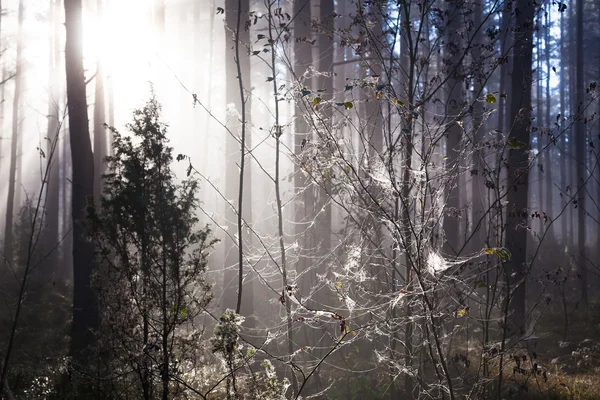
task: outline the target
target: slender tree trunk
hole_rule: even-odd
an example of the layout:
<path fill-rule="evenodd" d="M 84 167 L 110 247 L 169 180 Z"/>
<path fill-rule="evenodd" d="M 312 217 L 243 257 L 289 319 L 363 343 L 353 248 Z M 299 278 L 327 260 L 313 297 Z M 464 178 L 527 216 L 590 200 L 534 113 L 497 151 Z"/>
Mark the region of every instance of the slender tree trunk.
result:
<path fill-rule="evenodd" d="M 66 37 L 65 57 L 70 140 L 72 167 L 71 211 L 73 222 L 73 282 L 74 286 L 73 299 L 73 317 L 71 337 L 71 354 L 78 360 L 83 361 L 85 356 L 90 350 L 95 340 L 93 330 L 98 327 L 99 321 L 96 300 L 90 285 L 91 276 L 95 261 L 93 244 L 86 237 L 83 222 L 86 216 L 87 199 L 93 196 L 94 164 L 88 122 L 86 88 L 83 66 L 82 21 L 82 0 L 64 0 Z"/>
<path fill-rule="evenodd" d="M 47 132 L 48 143 L 46 152 L 48 157 L 52 156 L 52 162 L 47 165 L 50 169 L 45 208 L 45 218 L 46 226 L 44 230 L 44 241 L 46 249 L 53 249 L 59 242 L 59 189 L 60 185 L 59 168 L 60 164 L 58 140 L 59 130 L 59 114 L 61 102 L 62 82 L 63 75 L 60 73 L 62 64 L 60 60 L 62 57 L 59 47 L 60 35 L 58 18 L 62 5 L 62 1 L 50 1 L 51 15 L 49 22 L 49 52 L 50 66 L 49 74 L 50 80 L 49 85 L 50 89 Z M 59 262 L 58 251 L 52 251 L 45 263 L 44 275 L 49 277 L 58 272 Z"/>
<path fill-rule="evenodd" d="M 244 241 L 243 228 L 245 198 L 248 194 L 244 190 L 246 173 L 247 125 L 246 115 L 247 101 L 246 86 L 249 82 L 249 62 L 246 49 L 244 45 L 249 43 L 249 31 L 244 28 L 244 21 L 248 19 L 249 5 L 248 0 L 226 0 L 225 6 L 226 32 L 226 74 L 227 78 L 226 89 L 227 104 L 232 104 L 233 108 L 228 110 L 228 127 L 231 133 L 227 133 L 226 144 L 226 178 L 225 197 L 232 201 L 226 214 L 228 229 L 232 236 L 237 235 L 237 242 L 233 247 L 229 239 L 225 240 L 225 269 L 222 302 L 223 309 L 233 309 L 240 314 L 241 306 L 244 272 Z M 235 208 L 233 199 L 237 199 L 237 209 Z M 239 142 L 231 135 L 238 135 Z"/>
<path fill-rule="evenodd" d="M 574 110 L 576 114 L 575 131 L 576 160 L 577 166 L 577 185 L 579 189 L 585 185 L 586 173 L 586 161 L 587 138 L 584 118 L 585 114 L 584 99 L 585 89 L 584 84 L 583 24 L 584 12 L 583 0 L 576 0 L 577 11 L 576 42 L 576 106 Z M 588 285 L 586 247 L 586 236 L 585 189 L 579 190 L 577 202 L 577 219 L 578 223 L 577 246 L 578 252 L 577 257 L 580 288 L 581 304 L 587 319 L 588 305 Z"/>
<path fill-rule="evenodd" d="M 550 131 L 551 123 L 551 104 L 550 81 L 550 77 L 552 72 L 550 61 L 550 47 L 551 43 L 550 39 L 551 13 L 547 11 L 546 16 L 545 43 L 545 55 L 546 71 L 545 94 L 545 129 Z M 546 209 L 544 210 L 551 219 L 554 215 L 553 208 L 553 192 L 551 170 L 552 172 L 552 165 L 553 151 L 555 148 L 555 144 L 551 143 L 551 139 L 549 135 L 546 138 L 545 144 L 549 146 L 546 152 L 544 168 L 545 194 L 545 199 Z M 551 240 L 555 240 L 554 227 L 551 227 Z"/>
<path fill-rule="evenodd" d="M 544 145 L 543 124 L 543 118 L 544 114 L 543 109 L 543 90 L 542 85 L 543 81 L 542 58 L 541 53 L 542 33 L 541 29 L 536 31 L 535 37 L 536 41 L 536 96 L 535 107 L 537 112 L 534 126 L 537 131 L 537 148 L 540 153 L 537 162 L 534 167 L 535 172 L 537 176 L 537 190 L 536 203 L 537 211 L 541 213 L 545 210 L 543 191 L 544 175 L 542 170 L 546 156 L 547 150 L 543 150 Z M 544 228 L 542 220 L 531 221 L 539 226 L 538 234 L 542 236 Z M 538 18 L 538 24 L 541 24 L 541 19 Z"/>
<path fill-rule="evenodd" d="M 275 157 L 275 185 L 278 229 L 278 233 L 282 279 L 282 294 L 285 298 L 287 334 L 287 351 L 290 356 L 294 352 L 293 331 L 293 325 L 291 307 L 291 299 L 285 293 L 289 284 L 288 275 L 288 265 L 287 261 L 283 225 L 283 207 L 280 184 L 281 180 L 280 171 L 280 153 L 282 130 L 281 132 L 278 88 L 278 84 L 276 72 L 276 53 L 275 46 L 272 47 L 270 67 L 273 79 L 272 84 L 275 103 L 275 123 L 273 131 L 276 140 Z M 274 43 L 275 39 L 273 32 L 275 23 L 271 2 L 268 8 L 269 40 Z M 294 370 L 292 370 L 292 395 L 299 395 L 299 388 L 297 378 Z"/>
<path fill-rule="evenodd" d="M 108 155 L 107 148 L 106 134 L 104 126 L 106 122 L 105 101 L 105 87 L 104 70 L 100 54 L 98 54 L 96 65 L 94 109 L 93 119 L 94 127 L 94 141 L 93 145 L 94 159 L 94 193 L 98 200 L 102 193 L 103 181 L 103 176 L 105 170 L 104 159 Z M 97 16 L 102 22 L 103 7 L 104 9 L 103 0 L 97 0 Z"/>
<path fill-rule="evenodd" d="M 564 122 L 566 119 L 566 114 L 567 110 L 565 101 L 566 97 L 565 88 L 565 83 L 567 76 L 567 69 L 571 67 L 567 65 L 567 58 L 565 53 L 564 44 L 565 40 L 564 11 L 560 15 L 560 30 L 561 34 L 560 43 L 560 65 L 561 69 L 559 93 L 560 97 L 560 116 L 559 121 L 561 132 L 564 128 Z M 561 231 L 562 251 L 568 244 L 568 227 L 567 223 L 568 219 L 568 211 L 561 219 L 560 223 Z M 560 157 L 563 163 L 567 162 L 568 158 L 565 153 L 568 143 L 567 138 L 567 134 L 564 132 L 560 141 L 561 145 Z M 560 186 L 561 190 L 567 186 L 567 169 L 564 165 L 560 170 Z M 564 196 L 560 196 L 566 201 L 569 200 Z"/>
<path fill-rule="evenodd" d="M 13 224 L 15 201 L 16 171 L 17 161 L 17 153 L 18 137 L 20 132 L 19 123 L 20 115 L 19 115 L 21 99 L 23 63 L 22 57 L 23 45 L 22 29 L 24 16 L 24 9 L 23 0 L 19 0 L 18 21 L 17 48 L 15 80 L 15 90 L 13 99 L 12 120 L 12 132 L 10 154 L 10 161 L 8 181 L 8 195 L 7 199 L 5 223 L 4 242 L 4 257 L 12 267 L 14 253 L 13 242 Z"/>
<path fill-rule="evenodd" d="M 295 238 L 299 245 L 299 252 L 296 267 L 297 275 L 303 274 L 310 266 L 308 250 L 308 240 L 306 232 L 309 221 L 309 197 L 306 192 L 310 190 L 311 181 L 307 176 L 301 161 L 303 151 L 310 141 L 310 131 L 308 122 L 304 116 L 303 107 L 297 103 L 295 107 L 294 146 L 294 153 L 298 158 L 294 165 L 294 192 L 295 196 L 294 209 Z M 307 90 L 311 91 L 311 79 L 304 79 L 304 75 L 312 63 L 311 47 L 309 43 L 311 39 L 311 32 L 310 28 L 311 14 L 310 2 L 302 0 L 295 0 L 293 9 L 294 21 L 294 74 L 299 79 Z M 300 294 L 309 294 L 310 286 L 315 282 L 310 282 L 310 278 L 300 279 L 299 288 Z"/>
<path fill-rule="evenodd" d="M 472 115 L 474 137 L 473 168 L 471 175 L 472 205 L 472 218 L 473 234 L 471 238 L 472 244 L 468 247 L 474 252 L 485 246 L 485 233 L 487 229 L 484 215 L 486 208 L 483 194 L 485 190 L 484 182 L 485 176 L 484 172 L 485 164 L 483 150 L 484 128 L 483 123 L 483 103 L 477 99 L 474 100 Z M 474 96 L 482 96 L 483 83 L 484 77 L 483 65 L 481 63 L 482 29 L 477 34 L 473 46 L 472 55 L 474 80 L 473 85 L 473 89 Z M 478 29 L 482 23 L 483 8 L 481 3 L 477 2 L 473 6 L 473 23 L 474 29 Z"/>

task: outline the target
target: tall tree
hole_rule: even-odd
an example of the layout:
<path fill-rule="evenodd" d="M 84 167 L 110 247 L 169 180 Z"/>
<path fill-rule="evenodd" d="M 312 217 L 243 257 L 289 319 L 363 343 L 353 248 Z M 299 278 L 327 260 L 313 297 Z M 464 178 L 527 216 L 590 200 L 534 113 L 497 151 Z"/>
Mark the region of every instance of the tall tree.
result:
<path fill-rule="evenodd" d="M 49 36 L 49 83 L 50 89 L 48 105 L 47 146 L 46 153 L 52 156 L 53 162 L 48 165 L 50 169 L 47 192 L 47 198 L 45 206 L 46 224 L 44 232 L 44 242 L 47 249 L 52 249 L 59 241 L 59 190 L 60 186 L 59 169 L 60 162 L 59 157 L 58 137 L 59 133 L 59 114 L 61 101 L 60 97 L 63 76 L 60 72 L 62 64 L 60 60 L 62 56 L 59 47 L 60 35 L 59 31 L 60 27 L 58 20 L 62 6 L 62 1 L 50 1 Z M 52 251 L 47 260 L 46 275 L 50 276 L 59 265 L 58 251 Z"/>
<path fill-rule="evenodd" d="M 507 226 L 506 246 L 512 252 L 512 258 L 506 265 L 506 273 L 508 286 L 507 293 L 509 297 L 509 308 L 512 312 L 513 332 L 525 332 L 525 310 L 527 267 L 526 262 L 528 231 L 523 228 L 523 219 L 527 219 L 528 215 L 529 161 L 529 152 L 521 146 L 511 146 L 508 151 Z M 528 148 L 530 143 L 531 119 L 531 106 L 533 35 L 534 4 L 529 0 L 517 0 L 516 5 L 518 12 L 515 13 L 514 38 L 515 43 L 512 72 L 512 79 L 510 97 L 510 118 L 511 124 L 510 139 Z"/>
<path fill-rule="evenodd" d="M 99 321 L 96 300 L 90 285 L 91 276 L 95 262 L 94 246 L 86 238 L 86 233 L 83 224 L 86 214 L 87 199 L 93 196 L 94 178 L 94 161 L 91 144 L 87 109 L 86 86 L 83 64 L 82 0 L 64 0 L 65 14 L 66 42 L 65 50 L 66 87 L 68 106 L 69 131 L 72 167 L 71 204 L 73 243 L 73 318 L 71 336 L 71 354 L 81 361 L 94 342 L 93 330 L 98 327 Z"/>
<path fill-rule="evenodd" d="M 295 106 L 294 112 L 296 116 L 294 130 L 294 151 L 299 161 L 294 164 L 294 191 L 296 198 L 294 205 L 295 236 L 299 244 L 299 253 L 296 268 L 297 273 L 303 273 L 309 266 L 308 252 L 309 246 L 306 233 L 310 211 L 308 188 L 310 181 L 302 166 L 302 153 L 311 139 L 309 124 L 304 114 L 302 105 L 298 102 Z M 294 73 L 304 89 L 311 90 L 312 80 L 306 76 L 309 67 L 312 63 L 311 32 L 311 2 L 307 0 L 295 0 L 293 9 L 294 21 L 294 50 Z M 308 286 L 313 283 L 304 278 L 300 283 L 300 293 L 308 293 Z"/>
<path fill-rule="evenodd" d="M 483 245 L 485 238 L 486 225 L 485 222 L 485 208 L 483 192 L 485 187 L 483 183 L 485 179 L 484 143 L 484 115 L 483 102 L 475 100 L 473 104 L 472 115 L 473 145 L 474 149 L 473 154 L 473 168 L 471 174 L 472 208 L 472 215 L 473 237 L 470 238 L 471 242 L 469 248 L 473 251 L 477 251 L 477 247 Z M 482 23 L 483 11 L 483 4 L 477 1 L 473 6 L 473 29 L 477 30 L 474 34 L 472 53 L 472 59 L 473 91 L 474 97 L 481 97 L 485 80 L 485 75 L 484 66 L 482 60 L 482 49 L 484 48 L 483 37 L 483 29 L 479 29 Z"/>
<path fill-rule="evenodd" d="M 445 253 L 449 255 L 455 255 L 460 250 L 459 225 L 459 218 L 461 206 L 461 192 L 457 174 L 459 167 L 462 142 L 462 127 L 459 120 L 459 116 L 462 111 L 464 95 L 463 90 L 462 46 L 461 33 L 462 0 L 448 3 L 446 14 L 447 25 L 445 29 L 444 45 L 444 57 L 445 73 L 448 78 L 445 89 L 446 95 L 446 153 L 447 158 L 446 169 L 449 176 L 456 177 L 456 182 L 450 185 L 447 199 L 446 212 L 444 219 L 445 245 Z"/>
<path fill-rule="evenodd" d="M 587 314 L 588 306 L 588 288 L 586 246 L 586 213 L 584 203 L 585 195 L 587 191 L 582 187 L 585 185 L 586 165 L 586 150 L 588 141 L 586 136 L 584 97 L 585 92 L 584 83 L 583 23 L 584 13 L 583 0 L 577 0 L 576 5 L 577 9 L 576 14 L 576 81 L 575 92 L 576 96 L 575 117 L 575 141 L 576 152 L 578 197 L 577 202 L 577 224 L 578 228 L 577 241 L 577 250 L 578 272 L 580 276 L 580 288 L 581 304 L 583 309 Z"/>
<path fill-rule="evenodd" d="M 94 112 L 93 117 L 94 130 L 93 134 L 94 140 L 93 144 L 94 160 L 94 169 L 95 173 L 94 180 L 94 192 L 97 197 L 101 195 L 102 189 L 103 175 L 105 168 L 105 158 L 108 154 L 107 141 L 104 125 L 106 122 L 105 99 L 105 80 L 101 54 L 98 54 L 96 63 L 95 82 Z M 98 0 L 96 12 L 98 17 L 102 22 L 103 18 L 104 4 L 103 0 Z"/>
<path fill-rule="evenodd" d="M 11 265 L 13 261 L 13 225 L 15 197 L 18 139 L 20 131 L 20 110 L 23 73 L 23 57 L 22 57 L 24 41 L 23 40 L 24 1 L 20 0 L 18 8 L 18 22 L 17 47 L 14 94 L 13 98 L 12 121 L 12 132 L 10 154 L 10 159 L 8 189 L 5 224 L 4 241 L 4 258 Z"/>
<path fill-rule="evenodd" d="M 239 314 L 242 306 L 242 286 L 244 275 L 244 220 L 246 216 L 244 206 L 248 206 L 245 188 L 246 169 L 247 135 L 247 95 L 246 88 L 249 82 L 249 60 L 245 46 L 249 44 L 249 30 L 244 27 L 249 11 L 249 0 L 225 0 L 226 44 L 226 102 L 233 107 L 228 107 L 228 132 L 226 140 L 226 177 L 225 198 L 232 200 L 226 215 L 228 230 L 232 237 L 238 236 L 233 247 L 227 238 L 225 244 L 225 259 L 224 290 L 222 298 L 222 309 L 233 309 Z M 237 208 L 233 205 L 236 198 Z"/>

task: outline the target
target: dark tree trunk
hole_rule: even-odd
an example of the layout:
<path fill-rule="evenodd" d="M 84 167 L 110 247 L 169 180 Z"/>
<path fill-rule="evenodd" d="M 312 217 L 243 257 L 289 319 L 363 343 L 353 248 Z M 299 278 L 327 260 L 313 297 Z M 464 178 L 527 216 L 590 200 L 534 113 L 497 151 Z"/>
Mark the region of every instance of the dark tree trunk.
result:
<path fill-rule="evenodd" d="M 577 187 L 580 189 L 577 196 L 577 224 L 578 228 L 577 241 L 577 253 L 579 281 L 580 287 L 581 305 L 587 317 L 588 303 L 588 287 L 586 247 L 586 219 L 585 204 L 586 190 L 582 187 L 585 185 L 586 173 L 586 152 L 587 144 L 586 129 L 584 119 L 585 114 L 584 97 L 585 92 L 584 81 L 583 27 L 584 9 L 583 4 L 583 0 L 577 0 L 576 4 L 577 8 L 576 45 L 576 106 L 574 111 L 576 114 L 575 133 L 575 137 L 577 172 Z"/>
<path fill-rule="evenodd" d="M 72 167 L 71 207 L 73 230 L 73 282 L 74 286 L 73 299 L 73 317 L 71 337 L 71 353 L 76 359 L 84 360 L 95 340 L 93 330 L 98 327 L 99 321 L 96 300 L 90 285 L 90 280 L 95 262 L 94 248 L 91 242 L 87 240 L 83 222 L 86 216 L 87 199 L 93 196 L 94 174 L 94 162 L 91 145 L 88 121 L 85 77 L 83 68 L 82 19 L 82 0 L 65 0 L 65 16 L 66 38 L 65 57 L 70 140 Z"/>
<path fill-rule="evenodd" d="M 551 21 L 550 12 L 546 12 L 546 18 L 545 41 L 545 55 L 546 71 L 545 94 L 545 129 L 550 129 L 551 125 L 551 104 L 550 81 L 551 72 L 550 55 L 550 27 Z M 553 207 L 553 198 L 552 175 L 550 171 L 552 170 L 552 165 L 553 151 L 555 146 L 551 141 L 549 134 L 546 138 L 545 143 L 548 147 L 545 158 L 544 169 L 545 193 L 545 199 L 546 209 L 544 210 L 551 218 L 554 216 Z M 552 231 L 550 231 L 551 236 L 550 241 L 555 240 L 554 227 L 551 227 Z"/>
<path fill-rule="evenodd" d="M 527 149 L 530 145 L 531 117 L 531 108 L 533 29 L 534 5 L 528 0 L 518 0 L 516 4 L 517 8 L 515 26 L 515 45 L 513 62 L 510 104 L 510 119 L 512 127 L 510 134 L 511 139 L 524 143 L 527 148 L 509 148 L 508 153 L 508 180 L 509 184 L 507 198 L 507 232 L 506 245 L 512 254 L 511 260 L 505 264 L 508 283 L 514 291 L 509 302 L 509 308 L 512 313 L 512 319 L 513 327 L 508 331 L 524 333 L 526 327 L 525 323 L 526 277 L 528 271 L 526 263 L 528 231 L 521 226 L 528 215 L 528 196 L 529 180 L 528 160 L 529 154 Z"/>
<path fill-rule="evenodd" d="M 571 67 L 566 65 L 568 58 L 565 53 L 564 43 L 565 41 L 563 37 L 565 33 L 564 20 L 564 11 L 560 16 L 560 29 L 561 33 L 560 48 L 560 65 L 561 69 L 559 94 L 560 98 L 560 116 L 559 120 L 561 132 L 564 128 L 564 123 L 567 109 L 566 108 L 566 98 L 565 81 L 567 77 L 567 69 Z M 568 227 L 567 223 L 568 217 L 568 212 L 566 212 L 559 222 L 561 229 L 561 238 L 562 246 L 568 246 Z M 560 142 L 561 144 L 560 157 L 563 164 L 568 158 L 565 153 L 568 143 L 567 138 L 567 134 L 563 133 Z M 561 190 L 567 186 L 567 169 L 564 165 L 560 170 L 560 181 L 559 186 Z M 566 201 L 565 195 L 560 197 Z"/>

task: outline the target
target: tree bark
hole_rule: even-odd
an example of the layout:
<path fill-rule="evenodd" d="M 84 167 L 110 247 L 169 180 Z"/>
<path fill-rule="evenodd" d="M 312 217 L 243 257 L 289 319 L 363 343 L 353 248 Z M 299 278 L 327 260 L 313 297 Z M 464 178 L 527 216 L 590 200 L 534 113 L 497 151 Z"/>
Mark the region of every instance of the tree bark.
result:
<path fill-rule="evenodd" d="M 99 321 L 96 300 L 90 285 L 90 281 L 95 261 L 93 244 L 87 240 L 83 222 L 86 216 L 87 199 L 93 196 L 94 174 L 94 165 L 88 121 L 85 77 L 83 67 L 82 16 L 82 0 L 64 0 L 66 36 L 65 58 L 70 141 L 72 166 L 71 209 L 73 224 L 73 282 L 74 286 L 73 299 L 73 318 L 71 336 L 71 353 L 76 359 L 84 360 L 95 340 L 93 330 L 98 327 Z"/>
<path fill-rule="evenodd" d="M 513 292 L 509 301 L 509 309 L 512 314 L 513 329 L 508 331 L 524 333 L 525 327 L 526 276 L 528 271 L 526 263 L 528 232 L 521 224 L 527 224 L 528 212 L 528 195 L 529 183 L 528 178 L 529 170 L 528 165 L 531 123 L 531 108 L 533 29 L 534 6 L 530 0 L 518 0 L 516 4 L 517 10 L 514 31 L 515 43 L 510 98 L 510 119 L 512 126 L 509 137 L 524 144 L 525 148 L 509 148 L 508 155 L 507 234 L 506 245 L 512 254 L 511 260 L 505 264 L 507 280 Z"/>

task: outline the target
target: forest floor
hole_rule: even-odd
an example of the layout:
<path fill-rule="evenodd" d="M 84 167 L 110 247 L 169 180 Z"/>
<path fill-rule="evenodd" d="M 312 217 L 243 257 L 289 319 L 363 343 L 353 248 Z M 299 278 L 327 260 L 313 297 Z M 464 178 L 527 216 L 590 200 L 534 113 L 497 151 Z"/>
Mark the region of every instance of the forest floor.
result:
<path fill-rule="evenodd" d="M 586 317 L 582 312 L 575 312 L 568 316 L 571 320 L 565 333 L 564 313 L 547 314 L 538 322 L 536 336 L 540 338 L 528 348 L 530 359 L 520 367 L 515 360 L 511 360 L 513 367 L 513 372 L 507 381 L 505 392 L 508 398 L 523 400 L 551 399 L 558 400 L 600 400 L 600 304 L 591 305 Z"/>

